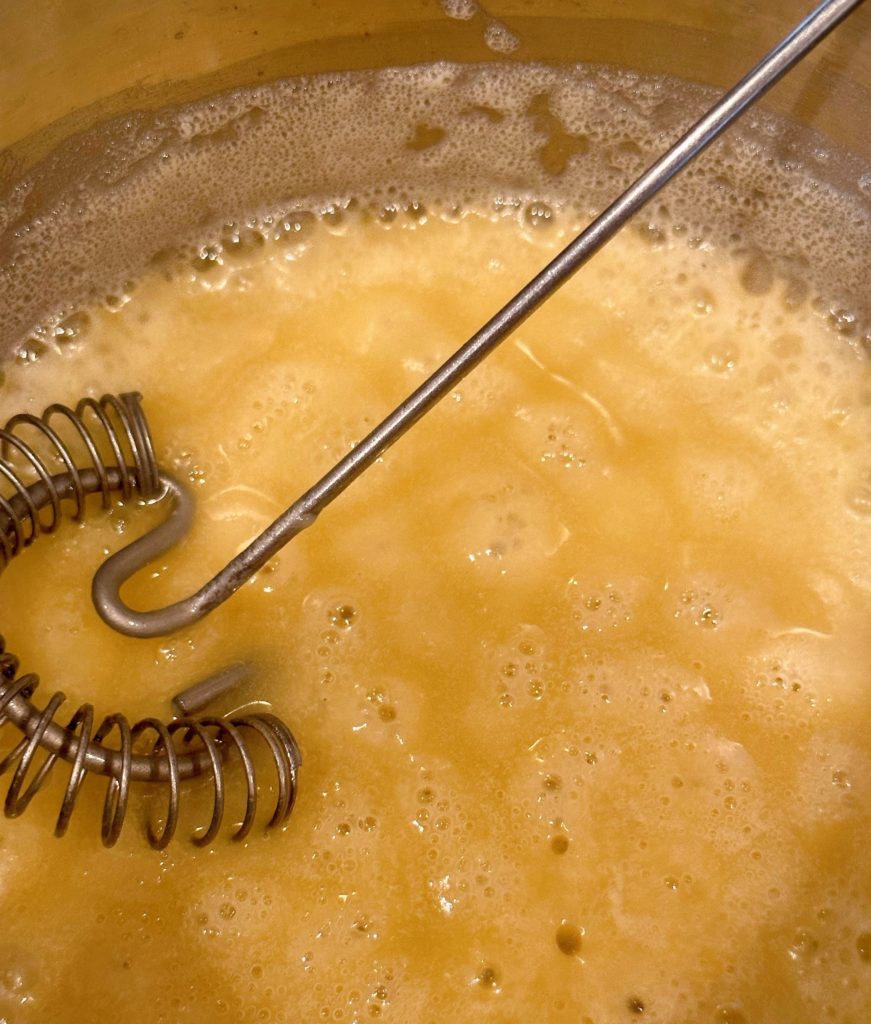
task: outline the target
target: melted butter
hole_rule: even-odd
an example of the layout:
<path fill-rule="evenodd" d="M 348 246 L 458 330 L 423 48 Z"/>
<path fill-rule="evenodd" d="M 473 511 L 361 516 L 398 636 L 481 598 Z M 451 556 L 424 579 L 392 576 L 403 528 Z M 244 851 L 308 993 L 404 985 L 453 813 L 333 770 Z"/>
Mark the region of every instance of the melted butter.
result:
<path fill-rule="evenodd" d="M 159 642 L 114 636 L 89 607 L 89 578 L 103 557 L 160 513 L 122 506 L 42 541 L 7 570 L 0 595 L 4 635 L 45 687 L 135 717 L 162 711 L 172 693 L 232 660 L 249 660 L 253 677 L 237 700 L 264 699 L 293 726 L 305 754 L 300 800 L 286 831 L 198 852 L 183 841 L 155 855 L 132 820 L 115 851 L 98 847 L 99 782 L 89 780 L 67 839 L 50 838 L 61 787 L 40 795 L 23 819 L 2 823 L 0 1017 L 17 1022 L 127 1017 L 133 1004 L 150 1020 L 555 1020 L 730 1023 L 856 1021 L 868 1007 L 871 886 L 866 855 L 871 755 L 868 726 L 871 376 L 864 358 L 807 306 L 789 308 L 777 283 L 760 294 L 741 264 L 674 238 L 645 239 L 626 231 L 230 602 L 197 627 Z M 357 216 L 306 221 L 297 245 L 237 245 L 221 265 L 146 277 L 116 310 L 92 309 L 78 337 L 32 363 L 7 368 L 4 414 L 107 391 L 142 390 L 161 458 L 198 493 L 194 535 L 129 588 L 133 603 L 157 605 L 196 588 L 406 395 L 566 240 L 575 225 L 540 206 L 513 216 L 399 217 L 389 226 Z M 205 808 L 209 792 L 192 787 L 187 806 Z"/>

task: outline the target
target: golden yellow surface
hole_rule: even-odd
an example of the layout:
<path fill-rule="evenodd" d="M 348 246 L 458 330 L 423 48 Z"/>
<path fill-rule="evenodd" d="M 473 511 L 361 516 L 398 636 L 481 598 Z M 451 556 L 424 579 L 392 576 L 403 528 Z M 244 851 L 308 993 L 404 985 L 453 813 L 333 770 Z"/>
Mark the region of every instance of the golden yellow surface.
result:
<path fill-rule="evenodd" d="M 196 628 L 160 642 L 114 636 L 89 607 L 89 579 L 102 557 L 160 513 L 120 507 L 42 541 L 7 569 L 0 592 L 3 634 L 44 687 L 133 717 L 165 712 L 167 698 L 192 680 L 242 658 L 254 671 L 238 701 L 264 699 L 293 726 L 304 753 L 299 804 L 285 832 L 197 851 L 182 837 L 162 855 L 149 850 L 134 818 L 114 851 L 99 847 L 97 812 L 103 783 L 89 779 L 67 839 L 50 836 L 61 786 L 40 795 L 22 819 L 0 823 L 0 1020 L 29 1021 L 541 1021 L 729 1024 L 863 1022 L 871 1008 L 869 638 L 871 377 L 865 358 L 806 304 L 790 309 L 781 285 L 707 247 L 629 230 L 229 603 Z M 538 208 L 450 219 L 401 213 L 389 228 L 372 219 L 305 220 L 293 243 L 258 246 L 250 233 L 221 266 L 154 275 L 90 319 L 63 347 L 6 369 L 2 416 L 105 391 L 142 390 L 162 461 L 195 488 L 199 506 L 193 538 L 130 588 L 132 600 L 151 607 L 196 587 L 323 472 L 546 260 L 573 225 Z"/>
<path fill-rule="evenodd" d="M 609 63 L 678 76 L 724 89 L 732 85 L 809 12 L 811 4 L 793 0 L 761 5 L 750 0 L 632 0 L 584 0 L 491 0 L 484 4 L 425 0 L 295 0 L 289 17 L 287 0 L 260 0 L 255 4 L 226 3 L 221 0 L 7 0 L 0 8 L 0 177 L 6 172 L 2 146 L 22 172 L 77 132 L 112 117 L 212 95 L 217 91 L 297 75 L 445 60 L 476 61 L 500 58 L 487 44 L 485 29 L 495 19 L 520 38 L 520 48 L 512 55 L 526 61 Z M 817 127 L 840 146 L 868 156 L 867 134 L 856 130 L 869 101 L 871 85 L 871 14 L 864 8 L 851 15 L 848 29 L 833 34 L 763 100 L 765 108 Z M 462 8 L 476 12 L 466 20 L 448 16 L 449 11 Z"/>

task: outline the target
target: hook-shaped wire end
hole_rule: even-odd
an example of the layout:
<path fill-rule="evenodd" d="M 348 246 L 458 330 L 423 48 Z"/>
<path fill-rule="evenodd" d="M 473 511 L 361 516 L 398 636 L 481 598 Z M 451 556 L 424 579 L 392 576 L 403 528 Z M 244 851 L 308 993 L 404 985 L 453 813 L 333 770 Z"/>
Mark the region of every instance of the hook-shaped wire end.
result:
<path fill-rule="evenodd" d="M 95 573 L 92 583 L 92 599 L 97 612 L 107 625 L 128 636 L 146 638 L 170 635 L 200 620 L 230 597 L 248 580 L 281 548 L 315 521 L 317 513 L 310 511 L 308 493 L 285 512 L 195 593 L 163 608 L 147 611 L 136 611 L 121 598 L 120 589 L 134 574 L 180 542 L 190 530 L 193 520 L 195 503 L 190 491 L 162 470 L 158 476 L 163 489 L 162 497 L 170 497 L 172 503 L 169 516 L 155 528 L 108 558 Z"/>
<path fill-rule="evenodd" d="M 120 594 L 121 587 L 133 574 L 180 542 L 190 530 L 193 522 L 195 503 L 192 494 L 177 481 L 164 472 L 160 472 L 159 477 L 164 497 L 169 497 L 172 501 L 170 515 L 155 528 L 108 558 L 96 572 L 92 582 L 92 600 L 99 615 L 109 626 L 126 635 L 145 638 L 166 635 L 203 616 L 208 609 L 199 611 L 195 596 L 162 609 L 144 612 L 134 610 L 125 603 Z"/>

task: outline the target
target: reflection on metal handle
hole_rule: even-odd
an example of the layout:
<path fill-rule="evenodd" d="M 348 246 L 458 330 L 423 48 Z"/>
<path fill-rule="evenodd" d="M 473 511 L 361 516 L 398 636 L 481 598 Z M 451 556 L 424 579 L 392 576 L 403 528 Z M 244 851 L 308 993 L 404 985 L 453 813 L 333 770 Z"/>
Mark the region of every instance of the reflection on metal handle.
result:
<path fill-rule="evenodd" d="M 126 606 L 118 593 L 124 581 L 164 548 L 150 536 L 109 558 L 94 578 L 93 596 L 98 611 L 111 626 L 130 636 L 149 637 L 170 634 L 200 619 L 232 595 L 247 580 L 296 535 L 314 522 L 319 513 L 457 384 L 607 242 L 691 160 L 697 156 L 864 0 L 826 0 L 797 25 L 771 52 L 690 128 L 687 132 L 471 338 L 312 487 L 297 500 L 256 539 L 192 596 L 159 610 L 141 613 Z"/>

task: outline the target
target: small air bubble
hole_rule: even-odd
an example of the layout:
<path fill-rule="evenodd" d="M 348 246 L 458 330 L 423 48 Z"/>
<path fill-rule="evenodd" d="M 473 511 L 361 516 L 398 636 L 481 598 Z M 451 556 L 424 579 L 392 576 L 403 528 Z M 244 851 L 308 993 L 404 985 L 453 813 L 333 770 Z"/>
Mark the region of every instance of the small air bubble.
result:
<path fill-rule="evenodd" d="M 474 979 L 474 984 L 485 990 L 495 993 L 501 992 L 501 980 L 499 971 L 494 967 L 488 965 L 483 967 L 478 973 Z"/>
<path fill-rule="evenodd" d="M 829 311 L 827 318 L 830 325 L 839 333 L 849 337 L 854 335 L 857 331 L 858 321 L 855 313 L 849 310 L 841 308 L 836 308 Z"/>
<path fill-rule="evenodd" d="M 328 204 L 321 212 L 321 219 L 323 223 L 332 234 L 342 235 L 347 231 L 348 225 L 348 219 L 345 211 L 339 204 Z"/>
<path fill-rule="evenodd" d="M 351 605 L 343 604 L 332 609 L 329 613 L 328 618 L 331 624 L 338 629 L 347 630 L 351 628 L 357 618 L 357 612 Z"/>
<path fill-rule="evenodd" d="M 568 837 L 563 834 L 556 834 L 550 838 L 550 847 L 554 854 L 561 855 L 565 854 L 569 850 L 570 841 Z"/>
<path fill-rule="evenodd" d="M 403 211 L 407 220 L 413 225 L 426 223 L 427 219 L 427 211 L 425 206 L 417 201 L 412 201 L 404 206 Z"/>
<path fill-rule="evenodd" d="M 304 247 L 309 241 L 317 226 L 317 221 L 313 213 L 309 211 L 297 211 L 277 218 L 272 228 L 272 236 L 274 240 L 286 245 L 292 245 L 296 247 Z"/>
<path fill-rule="evenodd" d="M 21 346 L 16 354 L 16 361 L 29 364 L 36 362 L 45 355 L 48 349 L 44 342 L 35 338 L 28 338 Z"/>
<path fill-rule="evenodd" d="M 705 605 L 699 613 L 698 624 L 704 628 L 711 629 L 715 629 L 718 627 L 720 620 L 719 614 L 716 609 L 709 605 Z"/>
<path fill-rule="evenodd" d="M 654 223 L 650 222 L 645 224 L 639 224 L 637 230 L 640 238 L 655 249 L 661 247 L 666 241 L 666 233 L 664 229 Z"/>
<path fill-rule="evenodd" d="M 397 204 L 389 203 L 383 205 L 376 210 L 376 219 L 381 225 L 388 226 L 395 222 L 399 216 L 400 208 Z"/>
<path fill-rule="evenodd" d="M 553 209 L 547 204 L 541 201 L 532 201 L 523 208 L 522 217 L 524 225 L 534 229 L 539 229 L 546 228 L 555 223 L 555 219 Z"/>
<path fill-rule="evenodd" d="M 54 331 L 54 337 L 58 344 L 65 344 L 75 339 L 88 329 L 90 325 L 90 318 L 87 313 L 81 311 L 70 315 L 58 323 Z"/>
<path fill-rule="evenodd" d="M 738 362 L 739 354 L 737 347 L 727 342 L 712 344 L 705 350 L 705 358 L 708 366 L 717 373 L 724 373 L 734 370 Z"/>
<path fill-rule="evenodd" d="M 255 229 L 247 226 L 239 227 L 231 224 L 226 226 L 222 239 L 223 250 L 228 257 L 235 259 L 241 259 L 256 254 L 264 244 L 265 240 L 263 235 Z"/>
<path fill-rule="evenodd" d="M 192 266 L 195 273 L 198 274 L 208 273 L 224 265 L 222 250 L 218 245 L 205 245 L 200 248 L 192 261 Z"/>
<path fill-rule="evenodd" d="M 806 960 L 812 958 L 819 948 L 819 943 L 813 934 L 805 929 L 800 929 L 796 933 L 789 947 L 788 952 L 790 959 L 797 961 Z"/>
<path fill-rule="evenodd" d="M 577 926 L 565 920 L 557 927 L 555 938 L 558 949 L 565 955 L 575 957 L 579 956 L 582 948 L 583 936 L 583 931 Z"/>
<path fill-rule="evenodd" d="M 535 679 L 528 682 L 527 691 L 530 697 L 535 700 L 541 700 L 545 694 L 545 688 L 544 684 L 541 680 Z"/>
<path fill-rule="evenodd" d="M 716 303 L 713 295 L 706 288 L 694 289 L 690 296 L 691 308 L 693 313 L 698 316 L 706 316 L 710 314 L 714 311 Z"/>

